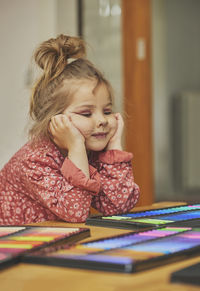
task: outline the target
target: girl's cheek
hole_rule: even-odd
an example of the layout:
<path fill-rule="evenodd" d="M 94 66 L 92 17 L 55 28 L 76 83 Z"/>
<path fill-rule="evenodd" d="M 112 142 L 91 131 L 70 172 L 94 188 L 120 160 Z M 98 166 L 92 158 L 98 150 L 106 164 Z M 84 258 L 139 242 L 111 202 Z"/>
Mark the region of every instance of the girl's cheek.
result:
<path fill-rule="evenodd" d="M 111 128 L 114 129 L 117 127 L 117 121 L 114 115 L 112 115 L 111 117 L 110 115 L 109 123 Z"/>
<path fill-rule="evenodd" d="M 92 130 L 90 122 L 86 119 L 84 118 L 80 118 L 82 119 L 75 117 L 74 118 L 73 116 L 72 121 L 74 125 L 81 133 L 85 138 Z"/>

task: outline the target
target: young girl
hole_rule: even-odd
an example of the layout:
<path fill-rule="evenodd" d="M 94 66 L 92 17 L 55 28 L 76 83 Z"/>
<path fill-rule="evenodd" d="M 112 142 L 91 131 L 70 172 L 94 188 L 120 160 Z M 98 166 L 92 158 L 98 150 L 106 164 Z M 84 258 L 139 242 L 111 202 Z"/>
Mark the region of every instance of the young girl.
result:
<path fill-rule="evenodd" d="M 63 220 L 69 222 L 84 222 L 89 214 L 91 206 L 103 214 L 108 215 L 126 212 L 135 206 L 139 196 L 138 186 L 134 183 L 131 164 L 132 154 L 122 150 L 121 140 L 123 128 L 123 121 L 121 115 L 112 111 L 113 101 L 113 94 L 110 84 L 98 70 L 85 58 L 85 43 L 79 38 L 61 35 L 56 38 L 43 42 L 35 52 L 35 61 L 43 71 L 43 75 L 35 85 L 30 104 L 30 113 L 33 123 L 29 133 L 31 138 L 10 160 L 0 172 L 0 224 L 24 224 L 49 220 Z M 70 58 L 76 59 L 69 63 Z"/>

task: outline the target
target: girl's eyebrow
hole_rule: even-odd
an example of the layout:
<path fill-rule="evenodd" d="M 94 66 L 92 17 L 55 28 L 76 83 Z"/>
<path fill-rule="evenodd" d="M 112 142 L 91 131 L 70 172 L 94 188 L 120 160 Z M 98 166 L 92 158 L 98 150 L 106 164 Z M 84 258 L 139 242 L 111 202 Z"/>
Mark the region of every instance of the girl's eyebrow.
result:
<path fill-rule="evenodd" d="M 76 109 L 79 110 L 77 109 L 88 108 L 95 108 L 95 105 L 89 104 L 84 104 L 82 105 L 77 107 Z M 103 107 L 112 106 L 112 102 L 108 102 L 110 103 L 105 104 Z"/>
<path fill-rule="evenodd" d="M 80 106 L 79 106 L 75 109 L 89 108 L 93 108 L 96 106 L 89 104 L 85 104 Z"/>

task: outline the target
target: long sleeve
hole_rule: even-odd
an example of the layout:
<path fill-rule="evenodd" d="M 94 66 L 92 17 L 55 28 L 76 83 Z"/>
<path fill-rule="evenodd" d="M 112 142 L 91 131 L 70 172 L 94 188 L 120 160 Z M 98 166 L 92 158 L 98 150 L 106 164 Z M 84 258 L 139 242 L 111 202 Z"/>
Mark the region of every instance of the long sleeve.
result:
<path fill-rule="evenodd" d="M 7 225 L 14 225 L 51 220 L 63 220 L 69 222 L 84 222 L 88 216 L 91 206 L 104 214 L 114 214 L 127 211 L 133 207 L 137 201 L 139 196 L 139 191 L 138 186 L 134 183 L 133 178 L 131 163 L 132 154 L 115 150 L 99 153 L 95 153 L 95 159 L 89 158 L 89 165 L 90 179 L 71 161 L 67 158 L 64 158 L 58 149 L 53 143 L 46 140 L 40 140 L 33 144 L 28 142 L 13 156 L 0 172 L 0 224 Z"/>
<path fill-rule="evenodd" d="M 91 166 L 89 167 L 90 175 L 90 179 L 87 178 L 82 171 L 77 168 L 68 158 L 65 159 L 61 167 L 56 163 L 53 157 L 47 155 L 43 157 L 34 155 L 24 162 L 23 169 L 24 173 L 23 183 L 25 187 L 32 199 L 37 201 L 45 208 L 61 219 L 70 222 L 81 222 L 85 221 L 89 213 L 92 196 L 98 194 L 100 187 L 100 177 L 96 169 Z"/>
<path fill-rule="evenodd" d="M 97 196 L 93 196 L 92 201 L 92 207 L 93 207 L 105 215 L 110 215 L 119 213 L 126 212 L 132 208 L 137 202 L 139 198 L 139 189 L 138 185 L 134 183 L 132 168 L 131 164 L 132 154 L 127 152 L 116 150 L 112 150 L 101 153 L 95 163 L 101 178 L 101 188 L 99 193 Z"/>

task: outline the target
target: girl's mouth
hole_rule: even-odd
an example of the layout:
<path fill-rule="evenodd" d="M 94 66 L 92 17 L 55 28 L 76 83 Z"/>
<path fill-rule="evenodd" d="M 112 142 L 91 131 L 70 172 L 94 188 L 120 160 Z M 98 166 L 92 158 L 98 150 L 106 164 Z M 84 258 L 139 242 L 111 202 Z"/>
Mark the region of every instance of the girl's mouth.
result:
<path fill-rule="evenodd" d="M 103 132 L 99 132 L 99 133 L 92 134 L 92 136 L 98 139 L 102 139 L 106 138 L 108 133 Z"/>

